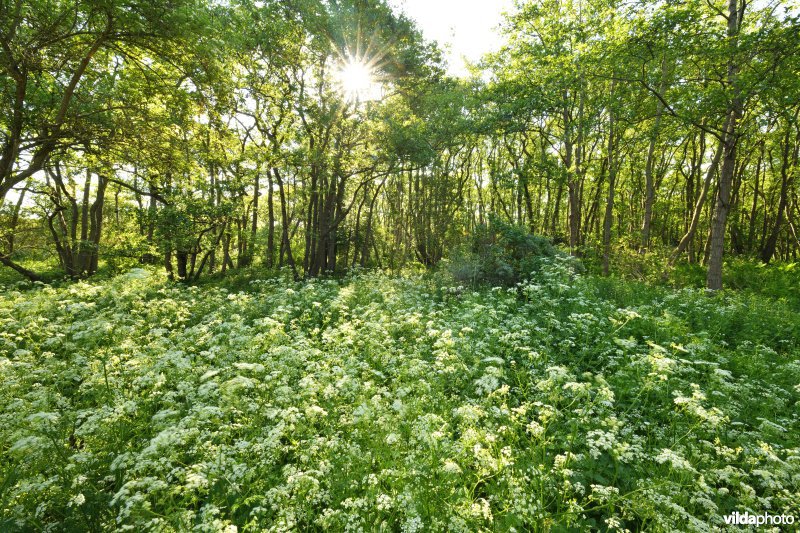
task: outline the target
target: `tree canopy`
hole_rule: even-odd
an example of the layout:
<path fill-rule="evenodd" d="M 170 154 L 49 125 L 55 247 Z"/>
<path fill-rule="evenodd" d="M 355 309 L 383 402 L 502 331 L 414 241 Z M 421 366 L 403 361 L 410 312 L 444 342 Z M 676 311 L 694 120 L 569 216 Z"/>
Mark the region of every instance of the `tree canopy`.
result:
<path fill-rule="evenodd" d="M 626 253 L 659 256 L 665 268 L 684 261 L 706 265 L 708 288 L 721 288 L 724 258 L 734 254 L 767 261 L 796 259 L 798 248 L 798 151 L 800 144 L 799 27 L 797 6 L 786 2 L 710 1 L 622 3 L 613 0 L 519 1 L 504 23 L 506 47 L 482 61 L 471 80 L 448 77 L 437 43 L 427 42 L 409 19 L 380 0 L 207 1 L 177 0 L 166 2 L 51 0 L 5 0 L 0 6 L 0 91 L 6 104 L 0 110 L 0 214 L 5 222 L 2 263 L 33 279 L 40 279 L 31 260 L 52 258 L 69 277 L 91 276 L 102 264 L 159 263 L 175 278 L 189 279 L 258 262 L 272 268 L 288 267 L 297 278 L 345 271 L 356 265 L 398 269 L 416 262 L 433 268 L 494 217 L 546 236 L 610 274 Z"/>

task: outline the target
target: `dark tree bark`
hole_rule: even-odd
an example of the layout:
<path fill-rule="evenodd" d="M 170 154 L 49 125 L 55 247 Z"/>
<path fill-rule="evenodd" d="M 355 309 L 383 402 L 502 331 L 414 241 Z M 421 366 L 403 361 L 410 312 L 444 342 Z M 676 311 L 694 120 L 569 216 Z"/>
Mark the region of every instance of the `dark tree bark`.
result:
<path fill-rule="evenodd" d="M 85 274 L 91 275 L 97 272 L 99 259 L 99 249 L 101 240 L 103 224 L 103 211 L 105 200 L 105 195 L 108 183 L 108 179 L 102 175 L 98 175 L 98 186 L 96 194 L 96 198 L 90 209 L 89 252 L 88 264 Z"/>

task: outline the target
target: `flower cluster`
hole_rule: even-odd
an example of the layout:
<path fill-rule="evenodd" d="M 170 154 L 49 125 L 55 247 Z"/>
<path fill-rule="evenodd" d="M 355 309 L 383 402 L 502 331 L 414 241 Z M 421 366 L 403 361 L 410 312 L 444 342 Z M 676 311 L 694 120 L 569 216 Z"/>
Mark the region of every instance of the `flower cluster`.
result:
<path fill-rule="evenodd" d="M 143 269 L 102 283 L 79 282 L 65 287 L 5 287 L 0 293 L 0 470 L 3 530 L 237 531 L 334 530 L 464 531 L 576 529 L 708 531 L 722 526 L 722 516 L 736 510 L 800 515 L 800 410 L 800 340 L 787 323 L 800 324 L 798 313 L 774 303 L 754 305 L 752 297 L 711 298 L 699 291 L 666 291 L 637 299 L 634 289 L 613 292 L 605 282 L 575 275 L 567 261 L 555 257 L 531 282 L 512 289 L 470 291 L 437 285 L 442 280 L 363 273 L 341 280 L 256 280 L 244 291 L 173 284 Z M 742 328 L 741 320 L 754 314 L 760 329 Z"/>

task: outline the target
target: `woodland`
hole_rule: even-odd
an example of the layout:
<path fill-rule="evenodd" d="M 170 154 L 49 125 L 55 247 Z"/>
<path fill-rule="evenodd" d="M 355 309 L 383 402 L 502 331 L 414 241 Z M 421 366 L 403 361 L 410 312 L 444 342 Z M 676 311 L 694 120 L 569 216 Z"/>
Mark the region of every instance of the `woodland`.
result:
<path fill-rule="evenodd" d="M 800 518 L 800 4 L 792 0 L 517 0 L 498 30 L 506 43 L 457 77 L 448 73 L 444 52 L 395 3 L 373 0 L 0 0 L 0 531 L 716 531 L 732 513 L 770 514 L 778 531 Z"/>

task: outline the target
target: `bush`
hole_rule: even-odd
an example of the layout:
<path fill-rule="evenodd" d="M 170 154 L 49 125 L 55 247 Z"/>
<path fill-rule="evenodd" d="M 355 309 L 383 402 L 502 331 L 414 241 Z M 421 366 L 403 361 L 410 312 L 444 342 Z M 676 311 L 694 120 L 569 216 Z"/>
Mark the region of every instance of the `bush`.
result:
<path fill-rule="evenodd" d="M 450 266 L 451 274 L 460 281 L 472 284 L 486 284 L 494 286 L 514 286 L 523 281 L 534 277 L 540 270 L 544 261 L 559 256 L 565 256 L 549 239 L 530 233 L 526 228 L 507 223 L 491 215 L 489 224 L 479 226 L 471 237 L 468 247 L 459 251 Z"/>

